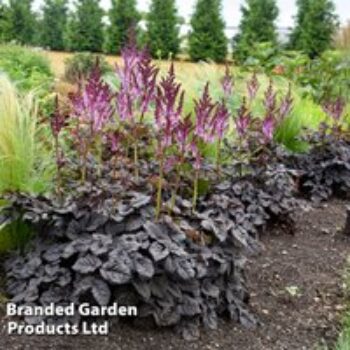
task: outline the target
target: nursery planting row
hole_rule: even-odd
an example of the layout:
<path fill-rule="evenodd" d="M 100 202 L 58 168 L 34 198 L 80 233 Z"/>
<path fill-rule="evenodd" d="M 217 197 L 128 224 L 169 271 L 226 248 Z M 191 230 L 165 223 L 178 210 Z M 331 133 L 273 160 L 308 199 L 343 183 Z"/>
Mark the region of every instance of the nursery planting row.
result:
<path fill-rule="evenodd" d="M 305 137 L 311 146 L 308 153 L 292 155 L 275 142 L 274 135 L 294 107 L 291 89 L 281 96 L 271 82 L 264 94 L 261 115 L 254 115 L 251 107 L 261 86 L 255 73 L 247 82 L 247 95 L 236 112 L 230 108 L 232 97 L 235 93 L 234 79 L 228 67 L 221 81 L 224 94 L 223 100 L 213 101 L 208 83 L 201 96 L 195 103 L 193 112 L 184 116 L 185 93 L 177 81 L 173 65 L 162 78 L 146 51 L 139 51 L 131 45 L 123 50 L 123 64 L 115 68 L 119 86 L 115 92 L 102 78 L 98 62 L 89 79 L 80 82 L 76 92 L 71 94 L 69 106 L 60 106 L 57 99 L 55 111 L 50 119 L 57 169 L 55 190 L 45 197 L 21 193 L 10 193 L 5 196 L 9 204 L 2 214 L 2 222 L 22 220 L 33 228 L 36 235 L 23 252 L 15 252 L 5 261 L 9 294 L 18 305 L 79 304 L 85 302 L 101 306 L 113 303 L 138 307 L 138 318 L 150 319 L 158 326 L 179 326 L 186 338 L 197 337 L 199 324 L 214 329 L 220 316 L 227 316 L 249 327 L 255 326 L 259 322 L 249 308 L 249 292 L 246 287 L 244 269 L 246 257 L 260 249 L 259 236 L 273 225 L 283 225 L 293 233 L 293 217 L 305 199 L 320 201 L 335 196 L 347 196 L 350 184 L 350 146 L 344 120 L 344 102 L 340 99 L 328 101 L 323 107 L 329 118 L 316 132 L 305 131 Z M 66 319 L 46 318 L 47 322 L 81 322 L 77 317 Z M 43 317 L 27 317 L 26 322 L 35 324 L 43 321 Z"/>

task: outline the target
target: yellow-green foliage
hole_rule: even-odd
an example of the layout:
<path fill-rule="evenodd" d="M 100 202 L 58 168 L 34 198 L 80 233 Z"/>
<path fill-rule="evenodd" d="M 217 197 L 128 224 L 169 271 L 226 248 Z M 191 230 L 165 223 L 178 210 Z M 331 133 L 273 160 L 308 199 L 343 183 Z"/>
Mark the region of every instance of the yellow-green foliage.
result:
<path fill-rule="evenodd" d="M 37 90 L 40 95 L 45 95 L 47 91 L 51 90 L 53 82 L 53 74 L 50 67 L 49 61 L 40 53 L 30 48 L 9 44 L 4 45 L 0 45 L 0 72 L 6 73 L 12 81 L 16 82 L 16 86 L 22 91 L 29 91 L 34 89 Z"/>
<path fill-rule="evenodd" d="M 5 75 L 0 75 L 0 184 L 0 194 L 6 191 L 13 191 L 42 192 L 47 190 L 50 184 L 53 171 L 53 167 L 47 152 L 47 146 L 42 142 L 42 137 L 46 131 L 44 127 L 38 124 L 38 111 L 34 96 L 31 93 L 24 96 L 20 96 L 13 85 Z"/>

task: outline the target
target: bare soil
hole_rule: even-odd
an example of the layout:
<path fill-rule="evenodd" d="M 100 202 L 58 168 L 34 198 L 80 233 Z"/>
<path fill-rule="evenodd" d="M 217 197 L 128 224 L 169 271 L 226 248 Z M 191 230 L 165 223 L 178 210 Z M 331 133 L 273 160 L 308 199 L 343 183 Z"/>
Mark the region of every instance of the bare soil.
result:
<path fill-rule="evenodd" d="M 67 350 L 73 349 L 106 350 L 185 350 L 193 349 L 208 350 L 214 349 L 235 350 L 314 350 L 322 343 L 332 344 L 336 338 L 339 330 L 339 321 L 345 308 L 343 280 L 343 272 L 346 260 L 350 253 L 350 239 L 341 234 L 341 230 L 345 221 L 345 203 L 335 201 L 299 214 L 294 235 L 288 234 L 286 228 L 275 228 L 261 238 L 265 248 L 260 255 L 251 259 L 247 271 L 248 286 L 251 293 L 251 308 L 261 321 L 261 325 L 256 330 L 249 330 L 229 321 L 221 321 L 218 331 L 208 331 L 202 330 L 200 339 L 194 342 L 185 342 L 173 329 L 154 329 L 146 325 L 138 326 L 123 324 L 114 327 L 108 336 L 50 336 L 7 336 L 6 331 L 7 320 L 4 314 L 4 305 L 1 311 L 0 349 Z"/>

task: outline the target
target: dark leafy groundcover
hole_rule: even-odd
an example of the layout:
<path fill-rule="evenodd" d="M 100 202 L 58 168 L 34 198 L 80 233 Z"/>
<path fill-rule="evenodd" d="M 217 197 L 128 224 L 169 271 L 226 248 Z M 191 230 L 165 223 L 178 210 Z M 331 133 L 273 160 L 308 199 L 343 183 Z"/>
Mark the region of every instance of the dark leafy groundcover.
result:
<path fill-rule="evenodd" d="M 299 189 L 302 194 L 313 201 L 318 203 L 333 197 L 348 198 L 350 190 L 350 142 L 345 139 L 338 139 L 332 135 L 328 135 L 326 140 L 320 141 L 319 136 L 315 135 L 313 142 L 314 144 L 310 151 L 306 154 L 294 155 L 285 161 L 299 172 Z"/>
<path fill-rule="evenodd" d="M 62 305 L 73 302 L 78 304 L 86 300 L 94 305 L 106 305 L 116 302 L 123 305 L 136 305 L 139 309 L 139 318 L 152 318 L 157 326 L 169 326 L 178 325 L 188 339 L 199 334 L 197 327 L 201 324 L 210 328 L 216 328 L 218 316 L 225 315 L 249 327 L 256 325 L 257 321 L 248 308 L 249 295 L 245 285 L 244 270 L 245 254 L 259 249 L 258 234 L 276 220 L 291 220 L 291 213 L 296 207 L 293 176 L 283 167 L 273 167 L 264 171 L 263 175 L 223 181 L 199 201 L 194 212 L 190 201 L 177 197 L 172 216 L 164 214 L 157 223 L 154 219 L 153 189 L 144 180 L 128 188 L 121 180 L 112 182 L 104 175 L 105 181 L 86 182 L 84 186 L 71 182 L 71 195 L 63 200 L 17 194 L 8 197 L 11 206 L 3 214 L 14 220 L 20 217 L 35 227 L 38 235 L 23 254 L 14 254 L 6 261 L 6 272 L 8 280 L 8 292 L 15 303 L 42 305 L 54 302 Z M 27 322 L 40 322 L 39 318 L 27 318 Z M 62 322 L 67 320 L 48 320 Z M 78 318 L 70 321 L 79 322 Z"/>

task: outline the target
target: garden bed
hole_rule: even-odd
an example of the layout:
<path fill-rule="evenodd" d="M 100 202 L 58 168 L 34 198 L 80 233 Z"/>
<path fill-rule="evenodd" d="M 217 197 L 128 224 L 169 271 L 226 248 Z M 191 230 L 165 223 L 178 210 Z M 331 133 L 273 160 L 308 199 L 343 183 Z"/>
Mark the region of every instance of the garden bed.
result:
<path fill-rule="evenodd" d="M 126 349 L 130 350 L 147 349 L 177 349 L 237 349 L 258 350 L 311 349 L 324 340 L 331 345 L 337 336 L 340 317 L 344 307 L 342 284 L 342 270 L 349 251 L 348 239 L 340 233 L 345 221 L 346 213 L 345 203 L 333 200 L 319 208 L 300 213 L 297 219 L 295 235 L 284 234 L 278 226 L 261 239 L 265 247 L 261 255 L 251 258 L 247 270 L 248 289 L 251 293 L 251 309 L 260 319 L 261 325 L 253 331 L 228 321 L 220 320 L 218 330 L 202 332 L 200 339 L 194 342 L 186 342 L 171 329 L 151 327 L 145 323 L 136 325 L 122 323 L 112 329 L 109 337 L 77 336 L 73 337 L 9 336 L 5 334 L 6 318 L 2 307 L 0 347 L 8 349 L 68 349 L 85 348 L 105 350 L 110 349 Z"/>
<path fill-rule="evenodd" d="M 74 317 L 34 317 L 23 315 L 29 328 L 40 324 L 44 334 L 57 332 L 56 324 L 65 327 L 63 334 L 71 334 L 72 325 L 76 330 L 97 319 L 80 317 L 81 306 L 88 302 L 93 308 L 120 305 L 137 309 L 137 316 L 123 322 L 117 317 L 110 319 L 106 348 L 120 342 L 120 348 L 131 349 L 161 347 L 178 349 L 191 347 L 204 348 L 271 349 L 310 348 L 322 339 L 331 340 L 336 333 L 337 318 L 333 310 L 341 311 L 338 274 L 345 256 L 344 243 L 331 225 L 345 226 L 342 204 L 334 203 L 321 209 L 311 210 L 311 205 L 336 197 L 346 199 L 350 186 L 350 145 L 343 99 L 329 100 L 323 107 L 329 119 L 317 130 L 305 131 L 303 137 L 310 146 L 309 152 L 297 155 L 291 154 L 277 142 L 276 136 L 293 109 L 292 87 L 280 94 L 271 80 L 263 95 L 262 112 L 252 112 L 260 86 L 256 72 L 247 82 L 247 96 L 243 96 L 238 111 L 232 105 L 234 81 L 228 66 L 221 81 L 224 97 L 216 102 L 212 98 L 209 83 L 205 85 L 202 96 L 193 102 L 193 115 L 184 116 L 185 92 L 177 82 L 173 64 L 157 84 L 159 71 L 145 51 L 139 51 L 132 45 L 123 50 L 124 65 L 116 68 L 119 85 L 113 86 L 104 81 L 98 61 L 87 81 L 80 82 L 77 91 L 69 95 L 68 106 L 61 107 L 58 98 L 50 122 L 57 175 L 50 193 L 39 195 L 10 191 L 4 195 L 0 224 L 9 226 L 20 220 L 37 234 L 24 249 L 8 256 L 4 264 L 6 283 L 5 295 L 19 306 L 47 306 L 53 304 L 75 308 Z M 75 346 L 101 347 L 99 339 L 81 336 L 74 337 Z M 65 337 L 53 337 L 53 347 L 70 348 Z M 246 279 L 246 257 L 251 261 Z M 187 341 L 197 341 L 186 346 L 181 336 Z"/>

